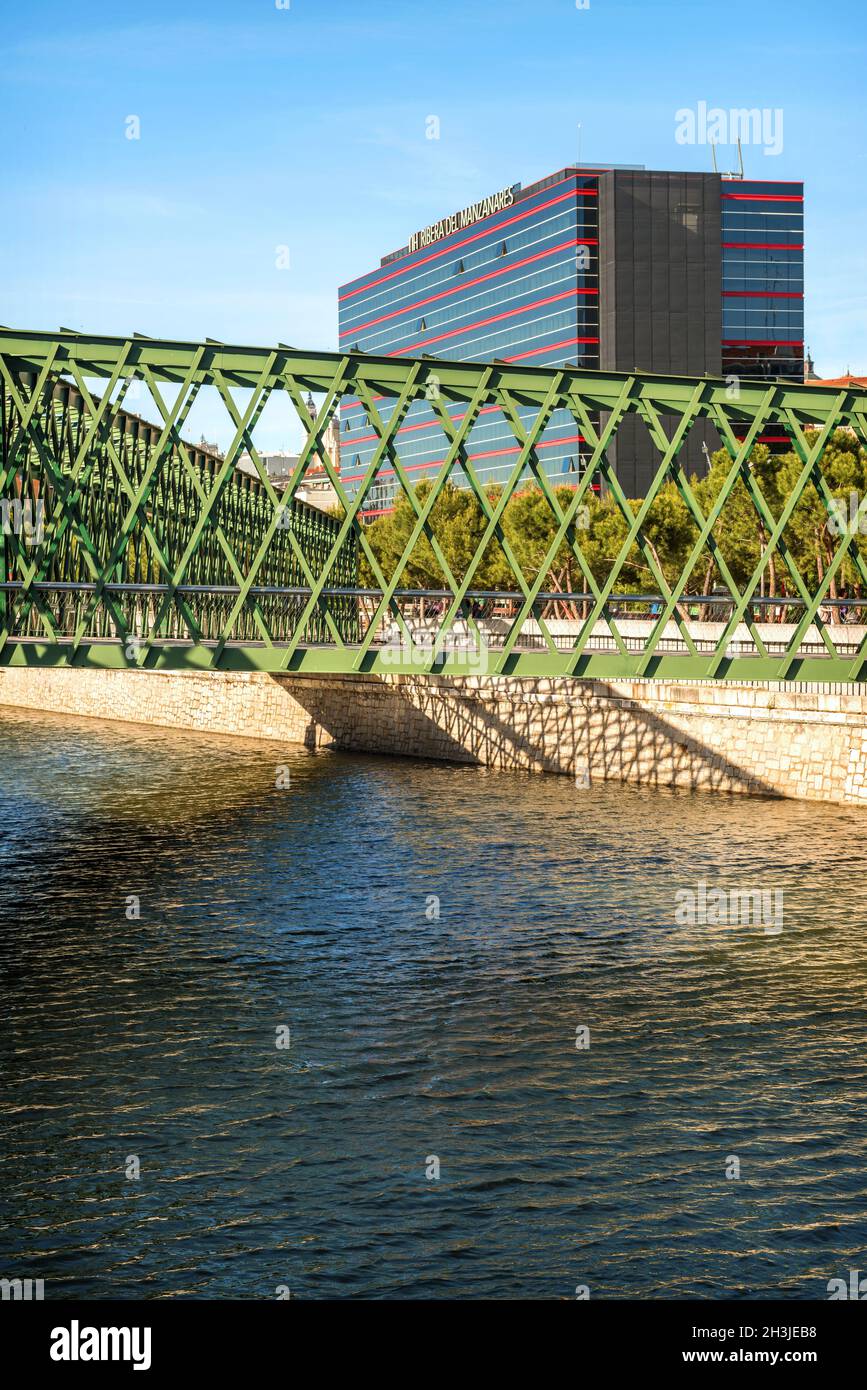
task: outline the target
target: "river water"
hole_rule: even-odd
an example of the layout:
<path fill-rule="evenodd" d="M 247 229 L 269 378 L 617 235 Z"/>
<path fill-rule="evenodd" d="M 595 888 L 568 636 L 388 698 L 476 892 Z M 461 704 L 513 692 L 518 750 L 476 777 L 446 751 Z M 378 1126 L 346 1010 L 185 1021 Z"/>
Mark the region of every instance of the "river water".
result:
<path fill-rule="evenodd" d="M 0 933 L 2 1066 L 0 1274 L 45 1279 L 45 1297 L 576 1297 L 826 1297 L 827 1280 L 867 1266 L 867 946 L 867 856 L 862 817 L 848 808 L 606 785 L 575 787 L 568 779 L 347 755 L 0 709 Z M 724 889 L 784 889 L 783 931 L 678 921 L 677 894 L 702 882 Z"/>

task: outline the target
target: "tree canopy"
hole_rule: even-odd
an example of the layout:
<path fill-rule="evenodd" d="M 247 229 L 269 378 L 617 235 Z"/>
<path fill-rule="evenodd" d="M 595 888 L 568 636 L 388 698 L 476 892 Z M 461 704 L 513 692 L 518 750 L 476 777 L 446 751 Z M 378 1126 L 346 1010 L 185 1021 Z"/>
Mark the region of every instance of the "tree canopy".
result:
<path fill-rule="evenodd" d="M 558 517 L 536 483 L 516 490 L 503 511 L 499 533 L 491 537 L 470 579 L 470 590 L 518 592 L 520 588 L 504 551 L 504 543 L 530 585 L 545 566 L 544 592 L 585 592 L 588 586 L 573 545 L 564 537 L 547 567 L 545 562 L 558 530 Z M 830 514 L 811 479 L 782 534 L 783 546 L 811 591 L 822 580 L 855 509 L 867 493 L 867 451 L 847 430 L 838 430 L 826 446 L 820 468 L 835 502 L 835 515 Z M 675 482 L 669 479 L 659 491 L 650 508 L 643 531 L 649 553 L 671 586 L 677 581 L 699 537 L 699 526 Z M 742 588 L 753 573 L 769 537 L 768 527 L 742 478 L 738 479 L 711 532 L 734 582 Z M 455 580 L 464 581 L 488 522 L 474 492 L 449 483 L 440 493 L 430 513 L 430 527 Z M 574 538 L 596 582 L 602 584 L 625 543 L 629 524 L 612 493 L 588 491 L 575 520 Z M 774 454 L 760 444 L 753 449 L 748 469 L 773 524 L 779 517 L 803 468 L 795 453 Z M 377 518 L 366 530 L 366 537 L 386 577 L 390 579 L 410 539 L 417 518 L 408 498 L 401 492 L 392 511 Z M 406 588 L 449 588 L 445 574 L 428 537 L 423 533 L 413 546 L 399 584 Z M 692 475 L 689 482 L 703 517 L 707 517 L 733 465 L 726 449 L 713 454 L 707 476 Z M 633 543 L 616 585 L 618 592 L 656 592 L 658 587 L 646 555 Z M 710 545 L 706 543 L 690 570 L 686 595 L 708 594 L 727 587 Z M 784 599 L 797 593 L 784 555 L 778 547 L 767 560 L 756 595 Z M 856 566 L 848 555 L 829 586 L 829 598 L 863 598 L 866 589 Z M 569 486 L 552 487 L 562 512 L 575 495 Z M 854 538 L 859 553 L 867 560 L 867 538 L 855 525 Z M 369 564 L 362 557 L 362 584 L 376 588 Z M 432 486 L 428 479 L 416 484 L 416 497 L 424 503 Z M 494 485 L 485 492 L 494 507 L 502 491 Z M 630 499 L 629 508 L 634 517 L 642 500 Z"/>

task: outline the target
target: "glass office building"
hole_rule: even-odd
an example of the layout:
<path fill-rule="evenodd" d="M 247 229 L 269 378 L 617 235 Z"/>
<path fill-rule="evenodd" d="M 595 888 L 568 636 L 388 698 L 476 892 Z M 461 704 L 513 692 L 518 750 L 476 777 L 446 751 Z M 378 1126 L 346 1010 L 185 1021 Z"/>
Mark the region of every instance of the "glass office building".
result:
<path fill-rule="evenodd" d="M 586 168 L 563 170 L 525 188 L 516 184 L 413 235 L 407 246 L 384 257 L 377 268 L 340 288 L 339 327 L 341 349 L 397 356 L 426 355 L 464 360 L 703 374 L 803 375 L 803 185 L 747 183 L 711 175 Z M 483 409 L 468 439 L 468 460 L 480 485 L 504 482 L 515 466 L 520 446 L 498 408 Z M 400 458 L 412 482 L 435 472 L 444 455 L 444 436 L 433 404 L 414 402 L 399 431 Z M 555 411 L 538 445 L 539 462 L 552 483 L 575 483 L 589 449 L 567 412 Z M 350 493 L 359 485 L 377 443 L 361 402 L 349 401 L 340 409 L 342 480 Z M 617 441 L 621 459 L 614 459 L 629 491 L 636 496 L 654 463 L 647 442 L 637 435 Z M 386 464 L 365 501 L 364 514 L 371 518 L 391 507 L 396 479 Z M 695 439 L 693 464 L 702 467 L 701 439 Z M 393 401 L 376 403 L 386 422 Z"/>
<path fill-rule="evenodd" d="M 725 376 L 804 379 L 804 184 L 740 181 L 725 183 L 721 194 L 723 327 L 722 370 Z M 766 433 L 760 438 L 771 447 L 789 446 L 788 437 Z"/>

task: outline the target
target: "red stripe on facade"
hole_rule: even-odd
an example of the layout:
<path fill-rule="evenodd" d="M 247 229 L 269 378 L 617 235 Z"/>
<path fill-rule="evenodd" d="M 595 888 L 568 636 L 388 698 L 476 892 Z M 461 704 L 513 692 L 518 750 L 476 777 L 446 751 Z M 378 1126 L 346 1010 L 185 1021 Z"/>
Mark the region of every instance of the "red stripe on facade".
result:
<path fill-rule="evenodd" d="M 761 242 L 721 242 L 722 249 L 766 249 L 789 250 L 804 250 L 804 244 L 773 243 Z"/>
<path fill-rule="evenodd" d="M 378 285 L 399 277 L 410 270 L 451 253 L 489 234 L 492 228 L 484 228 L 461 241 L 432 253 L 364 285 L 339 296 L 339 303 Z M 528 209 L 496 225 L 496 231 L 524 220 L 538 212 L 568 200 L 573 197 L 589 194 L 589 190 L 573 189 L 532 208 Z M 499 214 L 493 213 L 485 221 Z"/>
<path fill-rule="evenodd" d="M 722 193 L 721 198 L 725 200 L 754 201 L 792 201 L 804 203 L 804 195 L 762 194 L 744 194 Z"/>
<path fill-rule="evenodd" d="M 468 455 L 470 463 L 484 458 L 517 455 L 520 451 L 519 447 L 490 450 Z M 578 434 L 551 441 L 543 442 L 536 445 L 537 450 L 558 448 L 562 445 L 574 442 L 585 442 L 584 437 Z M 408 465 L 403 468 L 405 474 L 425 468 L 433 469 L 442 465 L 444 458 Z M 341 475 L 341 483 L 357 481 L 365 476 L 364 471 L 350 475 Z M 376 475 L 376 479 L 395 475 L 395 469 L 382 469 Z"/>
<path fill-rule="evenodd" d="M 572 170 L 562 178 L 558 178 L 546 186 L 547 190 L 539 186 L 544 180 L 535 183 L 520 191 L 513 205 L 539 195 L 548 190 L 560 187 L 565 183 L 576 180 L 576 188 L 574 192 L 586 196 L 598 196 L 598 188 L 586 189 L 577 187 L 577 179 L 589 176 L 580 171 Z M 411 253 L 406 248 L 399 248 L 382 259 L 390 263 Z M 606 170 L 598 169 L 590 176 L 595 177 Z M 492 212 L 489 217 L 497 215 Z"/>
<path fill-rule="evenodd" d="M 414 424 L 401 426 L 397 432 L 398 436 L 408 433 L 437 426 L 441 427 L 441 423 L 438 417 L 434 416 L 433 418 Z M 344 441 L 347 446 L 351 443 L 353 448 L 369 442 L 378 442 L 379 436 L 375 434 Z M 482 408 L 478 413 L 479 417 L 487 413 L 500 412 L 502 408 L 498 405 L 491 405 Z M 453 423 L 460 423 L 465 417 L 466 412 L 461 415 L 450 416 Z"/>
<path fill-rule="evenodd" d="M 773 435 L 761 434 L 756 441 L 757 443 L 784 442 L 791 442 L 788 436 L 782 435 Z M 735 438 L 741 441 L 746 438 L 745 434 L 739 435 L 735 433 Z"/>
<path fill-rule="evenodd" d="M 388 507 L 367 510 L 362 508 L 360 515 L 365 518 L 376 517 L 393 513 L 396 509 L 393 505 Z M 568 478 L 575 475 L 562 475 L 562 481 L 549 479 L 549 482 L 554 482 L 555 487 L 565 487 L 574 492 L 581 485 L 579 481 L 568 481 Z M 589 491 L 598 496 L 601 492 L 601 485 L 597 483 L 591 483 Z M 514 497 L 522 496 L 522 492 L 515 492 Z"/>
<path fill-rule="evenodd" d="M 579 344 L 598 345 L 599 337 L 575 337 L 544 346 L 527 352 L 504 358 L 503 361 L 510 363 L 529 357 L 556 350 L 560 348 Z M 345 441 L 346 444 L 358 445 L 379 438 L 374 435 Z M 365 408 L 360 400 L 356 399 L 351 401 L 342 403 L 341 409 L 348 411 L 358 406 Z M 378 396 L 373 398 L 373 403 L 386 399 L 395 399 L 397 398 Z M 486 407 L 478 414 L 482 414 L 491 409 L 499 409 L 499 407 Z M 422 425 L 406 427 L 412 429 L 422 427 Z M 461 420 L 464 417 L 453 417 Z M 400 429 L 398 433 L 404 432 Z M 394 352 L 394 356 L 399 354 Z"/>
<path fill-rule="evenodd" d="M 561 243 L 547 250 L 536 253 L 512 264 L 473 279 L 462 281 L 449 289 L 414 302 L 371 320 L 344 330 L 339 336 L 344 338 L 405 313 L 410 313 L 427 305 L 518 269 L 569 248 L 584 244 L 595 244 L 595 242 L 573 239 Z M 599 294 L 597 289 L 578 288 L 575 293 L 588 295 Z"/>
<path fill-rule="evenodd" d="M 367 408 L 359 398 L 345 402 L 341 402 L 341 409 L 345 410 L 353 409 L 359 405 L 365 412 Z M 385 399 L 391 399 L 380 395 L 371 398 L 372 403 L 374 404 Z M 395 395 L 394 399 L 398 399 Z"/>
<path fill-rule="evenodd" d="M 722 340 L 722 347 L 762 346 L 760 347 L 803 347 L 803 340 L 782 340 L 778 341 L 768 340 Z"/>
<path fill-rule="evenodd" d="M 448 338 L 468 333 L 485 326 L 532 311 L 536 308 L 573 298 L 574 290 L 569 290 L 554 296 L 549 296 L 519 307 L 448 331 L 416 342 L 396 350 L 389 355 L 394 357 L 412 352 Z"/>
<path fill-rule="evenodd" d="M 773 298 L 804 299 L 803 292 L 777 292 L 756 290 L 758 291 L 722 291 L 723 297 L 740 297 Z"/>
<path fill-rule="evenodd" d="M 509 363 L 576 344 L 599 344 L 599 337 L 576 337 L 518 354 L 502 359 Z"/>

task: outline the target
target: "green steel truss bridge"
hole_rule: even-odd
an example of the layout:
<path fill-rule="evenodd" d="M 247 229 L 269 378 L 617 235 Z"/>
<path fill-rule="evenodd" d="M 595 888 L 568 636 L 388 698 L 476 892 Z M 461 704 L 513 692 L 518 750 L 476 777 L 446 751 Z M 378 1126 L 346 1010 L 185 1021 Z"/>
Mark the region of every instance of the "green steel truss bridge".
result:
<path fill-rule="evenodd" d="M 867 569 L 858 540 L 867 527 L 866 495 L 820 576 L 801 573 L 788 540 L 799 507 L 811 503 L 839 516 L 822 461 L 836 429 L 867 445 L 867 392 L 814 385 L 697 379 L 515 365 L 304 352 L 281 344 L 265 348 L 0 329 L 0 665 L 383 673 L 743 680 L 859 681 L 867 674 Z M 645 499 L 629 502 L 607 457 L 619 426 L 630 413 L 642 418 L 659 452 L 659 469 Z M 351 496 L 324 442 L 332 417 L 344 399 L 360 400 L 377 445 Z M 515 438 L 515 463 L 508 481 L 496 492 L 482 487 L 467 447 L 470 432 L 483 409 L 499 409 Z M 574 488 L 554 488 L 543 472 L 536 447 L 554 411 L 566 409 L 586 442 L 590 457 Z M 521 568 L 502 521 L 510 498 L 536 487 L 551 511 L 550 544 L 530 574 Z M 416 491 L 400 452 L 400 427 L 412 402 L 428 401 L 442 439 L 442 460 L 429 490 Z M 305 438 L 294 472 L 278 493 L 256 446 L 256 426 L 276 401 L 296 415 Z M 722 487 L 703 511 L 679 453 L 695 421 L 712 422 L 730 459 Z M 436 506 L 456 477 L 476 495 L 482 525 L 475 553 L 450 564 Z M 654 501 L 672 483 L 688 514 L 692 537 L 680 573 L 666 575 L 649 527 Z M 768 429 L 787 435 L 800 466 L 793 487 L 775 513 L 750 463 L 756 440 Z M 401 555 L 379 559 L 363 511 L 375 483 L 386 475 L 410 512 Z M 736 491 L 753 511 L 761 543 L 752 575 L 736 583 L 719 541 Z M 587 557 L 586 501 L 595 486 L 623 517 L 622 536 L 601 568 Z M 192 412 L 209 396 L 224 415 L 231 440 L 225 454 L 187 442 Z M 495 593 L 478 587 L 476 575 L 491 544 L 498 544 L 513 579 Z M 295 497 L 314 469 L 328 478 L 339 501 L 331 515 Z M 440 587 L 422 589 L 406 581 L 418 545 L 429 545 L 443 578 Z M 564 592 L 552 583 L 555 559 L 565 546 L 580 584 Z M 855 581 L 846 624 L 833 585 L 845 568 Z M 635 555 L 652 582 L 639 593 L 624 579 Z M 717 582 L 709 595 L 700 586 L 709 561 Z M 258 479 L 237 470 L 242 452 L 252 460 Z M 769 598 L 766 581 L 772 566 L 783 582 Z"/>

